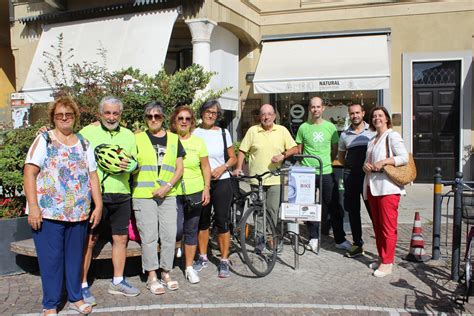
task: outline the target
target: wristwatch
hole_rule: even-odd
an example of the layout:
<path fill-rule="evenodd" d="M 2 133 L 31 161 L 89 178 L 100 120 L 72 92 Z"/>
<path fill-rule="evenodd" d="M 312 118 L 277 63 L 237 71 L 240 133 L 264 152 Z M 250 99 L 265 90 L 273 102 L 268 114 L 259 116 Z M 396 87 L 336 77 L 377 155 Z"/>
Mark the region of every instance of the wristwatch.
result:
<path fill-rule="evenodd" d="M 168 182 L 165 184 L 171 188 L 174 186 L 169 182 Z"/>

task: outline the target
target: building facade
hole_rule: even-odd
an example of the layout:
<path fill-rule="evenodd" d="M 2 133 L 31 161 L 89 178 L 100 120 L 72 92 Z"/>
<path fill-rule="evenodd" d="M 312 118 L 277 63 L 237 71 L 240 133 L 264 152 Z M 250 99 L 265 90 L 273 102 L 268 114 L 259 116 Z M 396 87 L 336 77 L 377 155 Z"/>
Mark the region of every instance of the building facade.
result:
<path fill-rule="evenodd" d="M 1 1 L 0 4 L 0 133 L 10 125 L 12 117 L 11 112 L 11 101 L 10 99 L 11 93 L 15 92 L 15 80 L 14 61 L 11 48 L 10 35 L 9 12 L 9 8 L 8 1 Z"/>
<path fill-rule="evenodd" d="M 264 103 L 272 103 L 276 108 L 280 122 L 294 132 L 307 117 L 307 105 L 311 97 L 320 96 L 326 104 L 326 118 L 332 121 L 342 130 L 347 124 L 347 106 L 353 103 L 363 104 L 367 114 L 374 105 L 383 105 L 389 109 L 396 129 L 401 133 L 418 166 L 418 182 L 431 182 L 435 166 L 440 166 L 446 178 L 453 178 L 456 171 L 464 171 L 465 178 L 472 179 L 474 170 L 472 154 L 474 117 L 473 104 L 472 64 L 474 43 L 474 3 L 470 1 L 365 1 L 265 0 L 145 1 L 90 1 L 68 0 L 28 1 L 12 0 L 11 4 L 11 48 L 15 57 L 16 91 L 24 93 L 28 102 L 47 102 L 48 90 L 37 75 L 43 50 L 60 34 L 65 34 L 69 45 L 79 50 L 77 58 L 91 59 L 98 42 L 116 52 L 111 69 L 133 65 L 149 73 L 155 72 L 163 65 L 170 73 L 193 62 L 218 73 L 209 85 L 213 88 L 232 87 L 221 99 L 229 125 L 237 139 L 257 121 L 258 107 Z"/>

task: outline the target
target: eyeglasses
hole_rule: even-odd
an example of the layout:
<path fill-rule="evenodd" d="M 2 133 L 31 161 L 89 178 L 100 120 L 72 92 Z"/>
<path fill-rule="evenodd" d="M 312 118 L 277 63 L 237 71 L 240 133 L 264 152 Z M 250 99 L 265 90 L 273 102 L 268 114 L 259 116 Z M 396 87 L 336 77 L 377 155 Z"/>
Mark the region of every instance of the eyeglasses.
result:
<path fill-rule="evenodd" d="M 211 117 L 217 117 L 219 113 L 220 112 L 210 111 L 205 111 L 206 114 Z"/>
<path fill-rule="evenodd" d="M 161 120 L 165 117 L 163 115 L 159 114 L 147 114 L 146 117 L 146 119 L 151 121 L 151 120 L 155 119 L 153 120 Z"/>
<path fill-rule="evenodd" d="M 54 115 L 54 119 L 59 120 L 65 120 L 63 119 L 69 120 L 74 118 L 75 116 L 75 114 L 71 112 L 66 112 L 68 113 L 55 113 Z"/>
<path fill-rule="evenodd" d="M 191 121 L 191 117 L 184 117 L 180 116 L 176 118 L 178 119 L 176 120 L 180 121 L 184 121 L 189 122 Z"/>

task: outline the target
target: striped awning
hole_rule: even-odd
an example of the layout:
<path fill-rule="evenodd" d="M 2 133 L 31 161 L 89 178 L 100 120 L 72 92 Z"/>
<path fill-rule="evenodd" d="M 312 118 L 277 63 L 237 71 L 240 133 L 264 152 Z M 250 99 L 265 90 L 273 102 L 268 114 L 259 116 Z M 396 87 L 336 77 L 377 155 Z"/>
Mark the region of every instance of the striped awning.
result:
<path fill-rule="evenodd" d="M 95 16 L 122 13 L 122 11 L 132 12 L 143 11 L 145 6 L 155 5 L 155 8 L 161 8 L 158 6 L 169 2 L 169 0 L 137 0 L 124 3 L 93 7 L 76 10 L 59 11 L 38 15 L 23 17 L 16 20 L 24 24 L 38 21 L 47 22 L 58 22 L 76 20 L 84 18 L 90 18 Z"/>

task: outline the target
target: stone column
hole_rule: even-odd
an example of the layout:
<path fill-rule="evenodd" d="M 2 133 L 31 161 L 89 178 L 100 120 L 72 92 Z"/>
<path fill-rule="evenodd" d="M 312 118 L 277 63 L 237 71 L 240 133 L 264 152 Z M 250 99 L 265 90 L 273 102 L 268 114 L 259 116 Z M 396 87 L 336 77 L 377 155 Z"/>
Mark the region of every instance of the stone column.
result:
<path fill-rule="evenodd" d="M 210 41 L 212 32 L 217 23 L 206 19 L 194 19 L 185 21 L 189 28 L 192 36 L 193 52 L 193 63 L 201 65 L 206 71 L 210 71 Z"/>

